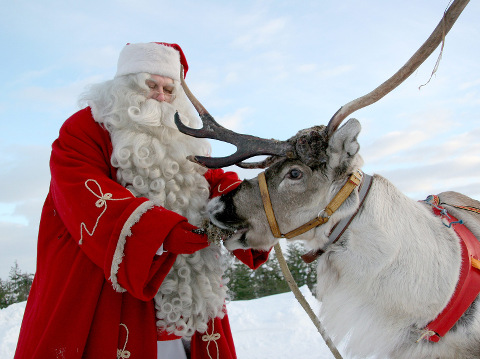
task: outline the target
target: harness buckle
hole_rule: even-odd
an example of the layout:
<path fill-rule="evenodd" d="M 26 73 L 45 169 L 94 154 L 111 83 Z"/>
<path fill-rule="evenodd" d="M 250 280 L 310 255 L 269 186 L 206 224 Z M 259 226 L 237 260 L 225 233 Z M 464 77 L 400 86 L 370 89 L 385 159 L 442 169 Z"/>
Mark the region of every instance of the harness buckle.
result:
<path fill-rule="evenodd" d="M 325 218 L 330 219 L 330 217 L 332 216 L 328 215 L 326 211 L 326 208 L 325 208 L 320 211 L 319 212 L 317 216 L 317 218 Z M 326 216 L 321 216 L 322 212 L 323 213 L 327 214 Z"/>
<path fill-rule="evenodd" d="M 363 172 L 357 169 L 355 172 L 353 172 L 351 176 L 355 177 L 354 178 L 350 177 L 350 181 L 355 184 L 358 185 L 360 184 L 363 178 Z"/>

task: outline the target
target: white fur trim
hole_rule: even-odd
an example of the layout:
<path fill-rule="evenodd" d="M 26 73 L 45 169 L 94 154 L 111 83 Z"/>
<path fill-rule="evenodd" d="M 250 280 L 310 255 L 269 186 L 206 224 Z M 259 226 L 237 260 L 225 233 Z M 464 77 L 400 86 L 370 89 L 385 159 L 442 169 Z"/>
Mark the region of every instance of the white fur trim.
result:
<path fill-rule="evenodd" d="M 126 292 L 126 289 L 122 288 L 119 284 L 117 280 L 117 275 L 119 268 L 119 266 L 123 260 L 124 254 L 124 249 L 127 237 L 132 235 L 131 229 L 135 223 L 137 223 L 142 215 L 154 207 L 154 203 L 151 201 L 147 201 L 138 206 L 130 216 L 125 223 L 123 227 L 118 240 L 116 249 L 112 260 L 110 281 L 111 280 L 113 288 L 118 292 Z"/>
<path fill-rule="evenodd" d="M 180 82 L 180 55 L 178 51 L 171 47 L 162 45 L 155 43 L 138 43 L 136 44 L 129 44 L 124 47 L 119 56 L 117 67 L 116 77 L 125 75 L 145 72 L 146 73 L 168 77 Z"/>

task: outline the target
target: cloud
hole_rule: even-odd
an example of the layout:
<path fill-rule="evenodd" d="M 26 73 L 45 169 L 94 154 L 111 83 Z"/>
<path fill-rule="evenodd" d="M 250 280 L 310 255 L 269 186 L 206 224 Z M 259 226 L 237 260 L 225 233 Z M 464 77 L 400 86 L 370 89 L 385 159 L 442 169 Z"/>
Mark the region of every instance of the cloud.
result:
<path fill-rule="evenodd" d="M 24 216 L 16 214 L 15 212 L 16 208 L 16 205 L 11 203 L 7 204 L 3 203 L 0 202 L 0 221 L 11 223 L 14 223 L 24 225 L 28 225 L 28 221 Z"/>
<path fill-rule="evenodd" d="M 0 174 L 0 202 L 7 203 L 18 203 L 45 196 L 48 190 L 48 186 L 50 178 L 48 163 L 50 154 L 50 146 L 21 145 L 17 145 L 6 148 L 3 145 L 1 149 L 5 153 L 11 153 L 8 157 L 4 156 L 0 157 L 0 166 L 3 170 Z"/>
<path fill-rule="evenodd" d="M 9 86 L 14 86 L 32 82 L 32 81 L 40 79 L 45 77 L 53 72 L 55 68 L 54 66 L 49 66 L 49 67 L 36 70 L 32 70 L 21 73 L 15 78 L 14 77 L 14 81 L 9 84 Z"/>
<path fill-rule="evenodd" d="M 348 65 L 340 65 L 328 68 L 323 70 L 319 72 L 320 77 L 322 78 L 337 77 L 335 76 L 343 75 L 352 71 L 355 67 L 356 66 L 350 64 Z"/>
<path fill-rule="evenodd" d="M 445 131 L 432 129 L 431 133 L 425 137 L 425 141 L 410 141 L 407 131 L 404 144 L 398 144 L 400 136 L 388 143 L 386 135 L 379 143 L 384 143 L 384 148 L 377 143 L 371 146 L 364 157 L 366 161 L 365 170 L 383 175 L 389 179 L 405 193 L 415 198 L 450 190 L 458 191 L 474 198 L 480 199 L 480 188 L 477 184 L 480 177 L 480 144 L 478 140 L 480 133 L 480 128 L 476 127 L 468 131 L 449 136 L 445 141 L 437 138 Z M 376 147 L 379 153 L 373 153 Z"/>
<path fill-rule="evenodd" d="M 480 92 L 476 89 L 471 89 L 473 90 L 467 92 L 462 96 L 455 99 L 455 102 L 461 105 L 466 106 L 475 106 L 480 105 Z"/>
<path fill-rule="evenodd" d="M 42 86 L 27 86 L 13 93 L 11 97 L 20 103 L 26 98 L 28 98 L 31 105 L 36 104 L 40 106 L 40 108 L 53 108 L 57 110 L 60 109 L 70 108 L 74 107 L 77 102 L 79 94 L 83 92 L 87 87 L 87 86 L 105 79 L 101 76 L 92 76 L 63 85 L 50 87 Z"/>
<path fill-rule="evenodd" d="M 479 86 L 480 86 L 480 78 L 471 81 L 465 82 L 459 85 L 459 89 L 463 91 L 468 89 L 475 88 Z"/>
<path fill-rule="evenodd" d="M 252 17 L 244 18 L 240 25 L 241 25 L 240 34 L 233 42 L 233 46 L 242 48 L 247 50 L 251 50 L 274 42 L 274 39 L 278 38 L 284 29 L 286 29 L 288 22 L 286 18 L 279 18 L 271 19 L 254 16 Z"/>
<path fill-rule="evenodd" d="M 22 272 L 35 273 L 36 251 L 37 235 L 38 225 L 30 225 L 26 226 L 18 223 L 5 222 L 0 220 L 0 233 L 2 233 L 0 237 L 1 258 L 0 265 L 0 278 L 5 279 L 8 277 L 9 270 L 16 260 L 17 261 Z"/>
<path fill-rule="evenodd" d="M 234 113 L 228 114 L 218 118 L 218 123 L 227 128 L 234 131 L 238 132 L 244 127 L 245 117 L 251 113 L 251 109 L 247 107 L 237 109 Z"/>
<path fill-rule="evenodd" d="M 51 147 L 30 145 L 22 146 L 8 146 L 8 152 L 4 145 L 0 150 L 4 153 L 11 153 L 7 156 L 0 157 L 0 166 L 3 170 L 0 174 L 0 244 L 2 260 L 0 262 L 0 278 L 6 278 L 10 268 L 16 259 L 22 271 L 35 272 L 35 260 L 36 242 L 39 220 L 43 203 L 48 192 L 50 175 L 49 176 L 48 161 Z"/>
<path fill-rule="evenodd" d="M 440 163 L 430 164 L 405 168 L 401 168 L 376 172 L 389 179 L 403 192 L 414 198 L 421 199 L 425 198 L 428 194 L 437 194 L 443 191 L 452 190 L 460 192 L 477 199 L 480 199 L 480 186 L 478 186 L 478 178 L 480 178 L 480 156 L 476 158 L 460 158 L 450 159 Z"/>
<path fill-rule="evenodd" d="M 362 153 L 366 160 L 368 158 L 369 163 L 381 160 L 392 156 L 409 149 L 427 139 L 429 137 L 425 132 L 417 130 L 413 130 L 411 131 L 397 131 L 388 133 L 368 146 Z"/>
<path fill-rule="evenodd" d="M 112 45 L 105 45 L 107 46 L 92 47 L 84 49 L 85 48 L 81 48 L 69 56 L 69 61 L 77 66 L 82 68 L 99 69 L 109 69 L 115 71 L 119 53 L 119 49 Z M 110 76 L 113 77 L 114 73 L 113 71 Z"/>

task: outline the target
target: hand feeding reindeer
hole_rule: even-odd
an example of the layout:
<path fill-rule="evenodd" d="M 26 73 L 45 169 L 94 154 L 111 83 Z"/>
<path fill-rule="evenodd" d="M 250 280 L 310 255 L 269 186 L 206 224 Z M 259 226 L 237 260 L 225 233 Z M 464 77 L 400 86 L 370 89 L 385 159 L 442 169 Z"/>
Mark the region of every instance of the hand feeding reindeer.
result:
<path fill-rule="evenodd" d="M 318 255 L 317 297 L 322 303 L 320 317 L 335 343 L 345 340 L 347 350 L 355 357 L 400 358 L 480 358 L 480 300 L 477 295 L 480 290 L 480 214 L 463 208 L 480 208 L 480 202 L 454 192 L 443 192 L 430 201 L 417 202 L 404 195 L 386 179 L 378 175 L 370 176 L 361 173 L 363 161 L 359 153 L 358 135 L 361 129 L 360 122 L 352 118 L 340 127 L 341 122 L 352 112 L 376 101 L 397 86 L 422 63 L 415 55 L 401 70 L 402 81 L 395 75 L 371 93 L 342 107 L 327 125 L 301 131 L 288 141 L 266 140 L 247 135 L 236 134 L 218 125 L 184 85 L 186 91 L 202 118 L 205 126 L 200 130 L 187 129 L 176 115 L 176 123 L 181 131 L 196 136 L 214 138 L 235 144 L 239 150 L 233 155 L 222 159 L 210 158 L 194 158 L 208 167 L 223 167 L 260 154 L 272 155 L 265 161 L 254 166 L 268 167 L 259 178 L 244 181 L 237 189 L 211 201 L 207 207 L 211 220 L 217 227 L 236 232 L 224 242 L 227 249 L 248 248 L 268 250 L 282 237 L 300 239 Z M 447 11 L 438 28 L 446 34 L 468 1 L 456 0 Z M 336 198 L 353 178 L 358 179 L 339 203 Z M 439 45 L 433 41 L 426 46 L 434 48 L 427 54 L 419 50 L 426 57 Z M 468 239 L 460 239 L 456 232 L 468 232 Z M 437 29 L 423 46 L 438 34 Z"/>

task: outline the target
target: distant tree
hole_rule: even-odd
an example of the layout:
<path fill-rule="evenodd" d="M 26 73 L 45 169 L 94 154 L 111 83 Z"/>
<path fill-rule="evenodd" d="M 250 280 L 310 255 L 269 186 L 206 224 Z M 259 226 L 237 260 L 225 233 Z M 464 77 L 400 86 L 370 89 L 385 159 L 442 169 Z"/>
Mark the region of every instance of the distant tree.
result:
<path fill-rule="evenodd" d="M 288 249 L 286 255 L 286 261 L 294 279 L 299 287 L 300 287 L 306 284 L 314 294 L 317 279 L 316 272 L 316 268 L 317 262 L 305 263 L 301 257 L 305 252 L 305 250 L 302 244 L 298 242 L 292 242 L 288 244 Z"/>
<path fill-rule="evenodd" d="M 288 285 L 284 279 L 277 259 L 274 253 L 272 253 L 269 258 L 268 261 L 258 268 L 254 273 L 255 291 L 257 299 L 258 298 L 275 294 L 284 293 L 288 291 L 289 289 Z"/>
<path fill-rule="evenodd" d="M 5 308 L 10 305 L 9 300 L 9 290 L 7 286 L 8 284 L 8 282 L 4 281 L 1 279 L 0 280 L 0 309 Z"/>
<path fill-rule="evenodd" d="M 15 261 L 14 266 L 11 267 L 9 279 L 10 279 L 11 291 L 13 295 L 15 303 L 20 302 L 27 300 L 30 289 L 33 282 L 33 274 L 22 273 L 18 265 L 17 261 Z"/>
<path fill-rule="evenodd" d="M 12 304 L 20 302 L 27 300 L 33 280 L 34 275 L 27 273 L 22 273 L 18 265 L 17 261 L 15 261 L 14 265 L 11 267 L 8 280 L 6 281 L 0 279 L 0 308 L 4 308 Z"/>
<path fill-rule="evenodd" d="M 289 287 L 283 276 L 276 256 L 272 250 L 269 259 L 256 270 L 252 270 L 242 263 L 237 259 L 233 260 L 227 270 L 226 275 L 229 279 L 228 285 L 232 300 L 244 300 L 257 298 L 282 293 L 289 291 Z M 316 284 L 316 261 L 308 264 L 303 261 L 301 257 L 305 252 L 303 245 L 297 242 L 292 242 L 287 247 L 285 254 L 287 264 L 298 286 L 308 285 L 309 289 L 314 293 Z"/>
<path fill-rule="evenodd" d="M 238 260 L 235 260 L 231 266 L 227 270 L 225 274 L 226 277 L 229 278 L 228 286 L 232 300 L 244 300 L 256 298 L 255 289 L 255 285 L 253 277 L 254 275 L 254 271 L 242 263 Z"/>

